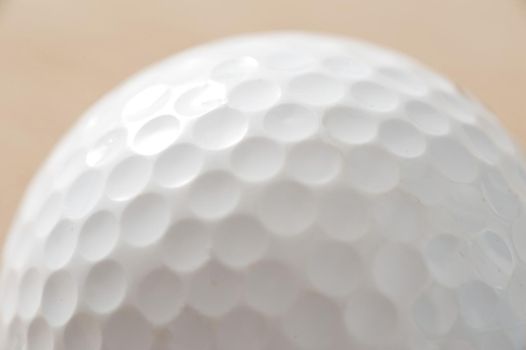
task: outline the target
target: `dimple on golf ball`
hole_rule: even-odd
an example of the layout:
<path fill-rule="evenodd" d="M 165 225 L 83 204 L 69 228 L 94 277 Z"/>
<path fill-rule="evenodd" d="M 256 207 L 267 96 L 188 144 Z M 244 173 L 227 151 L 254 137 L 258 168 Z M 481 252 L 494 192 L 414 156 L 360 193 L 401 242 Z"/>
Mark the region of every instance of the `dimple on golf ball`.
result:
<path fill-rule="evenodd" d="M 404 56 L 368 44 L 339 37 L 298 33 L 271 33 L 227 39 L 181 53 L 133 77 L 90 109 L 54 150 L 31 185 L 6 242 L 0 286 L 0 349 L 8 350 L 524 350 L 526 346 L 526 174 L 521 155 L 491 112 L 446 80 Z"/>

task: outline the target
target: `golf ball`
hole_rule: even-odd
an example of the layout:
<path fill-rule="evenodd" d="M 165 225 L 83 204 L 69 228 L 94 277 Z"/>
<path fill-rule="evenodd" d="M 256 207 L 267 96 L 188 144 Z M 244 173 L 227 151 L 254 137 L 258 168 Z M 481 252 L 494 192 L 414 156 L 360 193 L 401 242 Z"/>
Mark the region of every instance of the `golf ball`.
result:
<path fill-rule="evenodd" d="M 273 33 L 235 37 L 186 51 L 140 73 L 96 103 L 58 145 L 31 184 L 5 244 L 0 291 L 0 348 L 7 350 L 522 350 L 526 349 L 526 173 L 521 154 L 491 112 L 447 80 L 405 56 L 358 41 L 338 37 L 301 33 Z"/>

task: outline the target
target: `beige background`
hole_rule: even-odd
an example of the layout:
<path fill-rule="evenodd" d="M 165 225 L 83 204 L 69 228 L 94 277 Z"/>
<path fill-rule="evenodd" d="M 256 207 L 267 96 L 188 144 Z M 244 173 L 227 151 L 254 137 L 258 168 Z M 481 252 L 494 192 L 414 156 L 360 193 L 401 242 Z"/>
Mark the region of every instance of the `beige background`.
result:
<path fill-rule="evenodd" d="M 83 110 L 118 82 L 141 67 L 194 44 L 234 33 L 275 29 L 302 29 L 341 33 L 363 38 L 404 51 L 446 74 L 477 95 L 498 113 L 505 125 L 519 138 L 526 140 L 526 50 L 526 0 L 207 0 L 0 0 L 0 239 L 7 229 L 26 185 L 39 164 L 59 137 L 74 121 Z"/>

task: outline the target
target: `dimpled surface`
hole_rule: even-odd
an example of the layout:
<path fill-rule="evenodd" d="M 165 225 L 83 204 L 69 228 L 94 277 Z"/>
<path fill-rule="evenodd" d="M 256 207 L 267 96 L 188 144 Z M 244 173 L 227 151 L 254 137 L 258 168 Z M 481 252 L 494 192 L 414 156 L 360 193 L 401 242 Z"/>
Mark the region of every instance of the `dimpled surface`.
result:
<path fill-rule="evenodd" d="M 520 154 L 491 113 L 452 84 L 404 56 L 360 42 L 335 37 L 296 33 L 274 33 L 229 39 L 184 52 L 136 76 L 93 106 L 57 147 L 32 184 L 6 243 L 0 290 L 0 349 L 10 350 L 522 350 L 526 347 L 526 175 Z"/>

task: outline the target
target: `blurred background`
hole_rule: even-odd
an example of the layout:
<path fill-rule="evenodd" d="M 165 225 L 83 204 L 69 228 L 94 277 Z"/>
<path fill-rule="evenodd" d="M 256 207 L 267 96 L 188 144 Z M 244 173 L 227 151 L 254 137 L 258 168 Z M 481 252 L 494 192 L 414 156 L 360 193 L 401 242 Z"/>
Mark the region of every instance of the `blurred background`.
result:
<path fill-rule="evenodd" d="M 143 67 L 184 48 L 216 38 L 237 33 L 281 29 L 297 29 L 338 33 L 366 39 L 408 53 L 440 72 L 445 74 L 476 95 L 498 114 L 505 125 L 521 142 L 526 143 L 526 26 L 526 0 L 167 0 L 0 0 L 0 189 L 0 239 L 5 234 L 26 185 L 55 142 L 90 104 L 130 74 Z"/>

